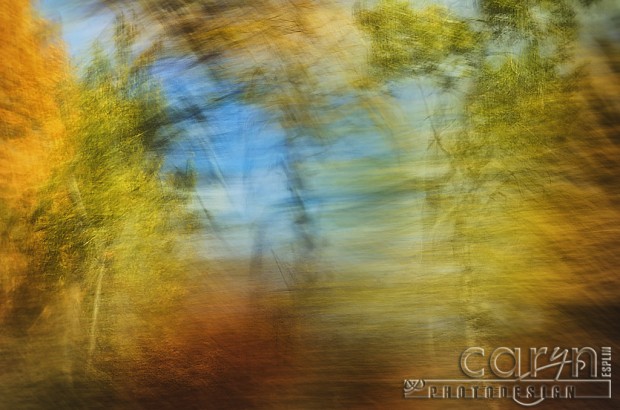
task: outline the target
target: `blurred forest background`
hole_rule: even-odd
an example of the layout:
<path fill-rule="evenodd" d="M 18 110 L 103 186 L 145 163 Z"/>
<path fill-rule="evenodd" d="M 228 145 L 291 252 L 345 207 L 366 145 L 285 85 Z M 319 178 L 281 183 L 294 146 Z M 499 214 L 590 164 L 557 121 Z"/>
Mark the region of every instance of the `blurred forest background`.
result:
<path fill-rule="evenodd" d="M 87 0 L 0 0 L 0 409 L 332 408 L 502 408 L 516 405 L 510 401 L 403 401 L 402 382 L 405 378 L 459 378 L 459 354 L 468 347 L 619 347 L 620 250 L 620 4 L 612 0 L 331 1 L 315 0 Z M 617 408 L 618 400 L 546 401 L 548 408 Z"/>

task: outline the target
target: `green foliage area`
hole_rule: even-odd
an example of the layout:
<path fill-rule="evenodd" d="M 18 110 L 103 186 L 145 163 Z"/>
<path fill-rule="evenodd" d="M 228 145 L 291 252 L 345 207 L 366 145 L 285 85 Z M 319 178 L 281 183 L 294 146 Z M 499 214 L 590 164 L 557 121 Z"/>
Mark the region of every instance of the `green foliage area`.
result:
<path fill-rule="evenodd" d="M 373 9 L 362 9 L 357 11 L 357 19 L 360 25 L 372 38 L 370 61 L 378 75 L 388 78 L 399 78 L 404 76 L 436 74 L 455 62 L 447 61 L 450 56 L 466 56 L 477 48 L 480 36 L 467 24 L 444 8 L 432 6 L 420 11 L 412 9 L 407 2 L 389 0 L 381 2 Z"/>
<path fill-rule="evenodd" d="M 405 2 L 382 0 L 372 8 L 356 12 L 358 21 L 371 42 L 369 61 L 377 81 L 393 85 L 406 79 L 424 85 L 433 84 L 443 110 L 427 108 L 431 127 L 428 159 L 433 164 L 450 164 L 441 174 L 426 179 L 420 171 L 420 185 L 425 185 L 424 228 L 424 253 L 430 263 L 421 267 L 428 272 L 442 266 L 456 268 L 463 286 L 460 297 L 467 310 L 464 314 L 471 338 L 480 333 L 479 318 L 515 316 L 507 311 L 488 309 L 503 304 L 502 283 L 521 283 L 527 271 L 534 272 L 542 287 L 554 277 L 584 270 L 578 263 L 566 264 L 566 252 L 557 252 L 563 236 L 572 236 L 579 225 L 599 226 L 598 219 L 610 213 L 601 192 L 597 191 L 602 201 L 597 215 L 583 199 L 575 184 L 587 156 L 577 148 L 588 135 L 588 110 L 579 96 L 585 91 L 585 77 L 581 66 L 575 62 L 574 49 L 579 35 L 578 14 L 581 6 L 571 1 L 514 1 L 492 0 L 479 2 L 476 15 L 470 17 L 458 16 L 435 6 L 417 10 Z M 563 248 L 575 253 L 574 244 L 563 244 Z M 577 288 L 552 296 L 561 299 Z M 574 209 L 566 210 L 566 201 L 573 203 Z M 403 186 L 412 185 L 403 178 Z"/>
<path fill-rule="evenodd" d="M 186 209 L 195 183 L 193 172 L 171 174 L 167 179 L 162 175 L 163 153 L 171 125 L 166 116 L 166 103 L 161 91 L 149 72 L 156 56 L 156 48 L 150 48 L 136 56 L 135 28 L 121 17 L 117 23 L 114 55 L 109 57 L 101 47 L 95 47 L 93 59 L 65 105 L 69 136 L 65 145 L 68 155 L 67 161 L 60 165 L 41 197 L 41 204 L 33 218 L 42 237 L 40 271 L 48 283 L 60 285 L 60 289 L 77 285 L 84 292 L 83 321 L 90 329 L 89 351 L 92 356 L 99 343 L 97 336 L 99 328 L 105 326 L 117 329 L 103 333 L 119 344 L 132 343 L 131 338 L 125 340 L 117 331 L 124 326 L 139 326 L 141 322 L 132 315 L 166 311 L 183 291 L 186 263 L 181 260 L 183 234 L 190 232 L 198 226 L 198 219 Z"/>
<path fill-rule="evenodd" d="M 394 81 L 409 77 L 424 82 L 432 79 L 446 95 L 457 92 L 460 97 L 453 107 L 452 118 L 460 119 L 457 127 L 451 119 L 450 131 L 441 132 L 446 123 L 442 114 L 430 113 L 433 131 L 432 143 L 440 147 L 455 172 L 455 178 L 464 178 L 457 185 L 472 185 L 478 189 L 485 184 L 512 181 L 527 185 L 539 178 L 543 171 L 548 172 L 549 152 L 575 131 L 579 118 L 579 105 L 575 103 L 575 96 L 580 86 L 580 76 L 576 66 L 570 64 L 571 48 L 578 35 L 575 6 L 569 2 L 529 1 L 525 2 L 481 1 L 476 19 L 461 17 L 435 6 L 416 11 L 406 2 L 384 0 L 371 9 L 357 11 L 358 21 L 371 39 L 370 63 L 377 75 L 385 81 Z"/>

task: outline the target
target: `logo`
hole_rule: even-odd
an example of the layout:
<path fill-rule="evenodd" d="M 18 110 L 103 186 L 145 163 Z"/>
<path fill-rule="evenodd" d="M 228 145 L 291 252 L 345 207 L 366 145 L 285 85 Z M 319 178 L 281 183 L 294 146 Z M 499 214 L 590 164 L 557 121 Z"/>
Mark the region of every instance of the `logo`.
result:
<path fill-rule="evenodd" d="M 482 347 L 470 347 L 460 355 L 460 370 L 469 378 L 451 379 L 405 379 L 403 389 L 405 399 L 471 399 L 475 400 L 494 399 L 510 399 L 523 406 L 534 406 L 548 399 L 611 399 L 611 374 L 612 370 L 611 347 L 601 347 L 597 349 L 591 347 L 571 348 L 552 348 L 542 347 L 525 350 L 518 348 L 498 347 L 488 353 Z"/>

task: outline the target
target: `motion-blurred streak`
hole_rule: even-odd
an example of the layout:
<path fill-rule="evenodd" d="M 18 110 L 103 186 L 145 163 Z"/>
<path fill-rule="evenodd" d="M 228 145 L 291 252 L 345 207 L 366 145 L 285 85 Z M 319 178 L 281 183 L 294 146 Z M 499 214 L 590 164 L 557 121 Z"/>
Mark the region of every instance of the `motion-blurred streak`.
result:
<path fill-rule="evenodd" d="M 579 47 L 577 22 L 592 11 L 573 2 L 479 0 L 468 10 L 392 0 L 366 2 L 350 13 L 333 3 L 307 0 L 209 1 L 141 1 L 131 4 L 109 1 L 121 9 L 134 7 L 144 32 L 133 26 L 130 12 L 92 51 L 83 70 L 71 71 L 58 42 L 23 2 L 0 5 L 0 31 L 16 42 L 0 43 L 0 94 L 0 408 L 395 408 L 503 408 L 515 405 L 511 401 L 402 400 L 403 377 L 430 378 L 460 377 L 459 354 L 467 347 L 536 346 L 620 346 L 616 318 L 620 309 L 618 267 L 619 78 L 615 37 L 601 35 L 596 47 Z M 246 230 L 225 256 L 195 238 L 212 234 L 190 207 L 194 196 L 224 234 Z M 205 158 L 201 169 L 175 163 L 166 168 L 167 143 L 176 137 L 179 150 L 194 150 Z M 549 407 L 563 409 L 618 408 L 616 392 L 612 400 L 549 401 Z M 163 49 L 136 44 L 157 31 Z M 194 191 L 200 177 L 211 182 Z"/>

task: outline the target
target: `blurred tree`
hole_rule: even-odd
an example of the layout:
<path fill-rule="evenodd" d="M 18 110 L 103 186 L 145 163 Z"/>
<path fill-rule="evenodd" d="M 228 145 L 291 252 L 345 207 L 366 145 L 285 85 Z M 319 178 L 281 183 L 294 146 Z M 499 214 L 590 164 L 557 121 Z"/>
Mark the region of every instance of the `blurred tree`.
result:
<path fill-rule="evenodd" d="M 313 255 L 318 243 L 315 219 L 307 204 L 308 180 L 304 167 L 309 146 L 325 143 L 338 134 L 337 129 L 343 119 L 362 110 L 372 110 L 367 98 L 359 92 L 362 49 L 360 38 L 348 12 L 334 4 L 312 0 L 296 0 L 284 3 L 271 0 L 247 1 L 174 1 L 144 0 L 138 2 L 141 16 L 159 23 L 159 27 L 171 37 L 180 51 L 190 51 L 210 74 L 212 78 L 236 89 L 235 95 L 243 102 L 257 105 L 284 130 L 280 168 L 286 179 L 289 198 L 287 205 L 296 238 L 299 267 Z M 265 223 L 258 221 L 253 266 L 259 271 L 265 233 L 260 230 Z M 109 0 L 104 2 L 125 8 L 122 2 Z M 380 122 L 379 116 L 374 113 L 371 117 Z"/>
<path fill-rule="evenodd" d="M 587 210 L 579 191 L 567 196 L 562 192 L 579 171 L 573 166 L 582 157 L 569 147 L 584 137 L 584 116 L 587 111 L 579 99 L 584 84 L 582 72 L 574 61 L 574 49 L 579 33 L 577 14 L 581 7 L 573 1 L 545 1 L 509 2 L 501 0 L 480 0 L 474 16 L 465 17 L 436 6 L 418 10 L 403 1 L 384 0 L 369 8 L 359 8 L 356 13 L 358 22 L 371 39 L 370 63 L 375 78 L 387 83 L 413 78 L 423 84 L 432 84 L 453 107 L 451 111 L 430 113 L 431 131 L 429 146 L 436 149 L 436 162 L 450 164 L 441 175 L 418 182 L 426 187 L 427 207 L 426 229 L 434 244 L 429 249 L 431 263 L 437 266 L 456 262 L 460 266 L 465 317 L 470 341 L 494 320 L 504 320 L 507 315 L 528 321 L 530 312 L 524 300 L 536 296 L 498 290 L 532 282 L 543 284 L 564 271 L 558 268 L 561 258 L 556 248 L 559 231 L 568 230 L 570 216 L 560 211 L 557 204 L 571 200 L 578 209 Z M 568 291 L 555 293 L 554 297 L 563 298 L 579 289 L 567 285 Z M 521 307 L 511 312 L 497 308 L 503 303 Z M 522 274 L 536 271 L 536 276 Z"/>
<path fill-rule="evenodd" d="M 31 277 L 31 255 L 37 236 L 28 217 L 36 203 L 36 192 L 49 177 L 53 164 L 57 162 L 57 149 L 65 134 L 58 99 L 57 85 L 68 77 L 69 71 L 63 49 L 54 28 L 35 14 L 29 1 L 19 1 L 0 3 L 0 35 L 7 40 L 0 43 L 0 137 L 0 324 L 11 318 L 15 321 L 28 314 L 35 314 L 38 308 L 27 301 L 27 294 L 36 293 L 39 289 L 37 284 L 27 282 Z"/>
<path fill-rule="evenodd" d="M 72 322 L 81 324 L 74 339 L 79 351 L 82 345 L 87 349 L 88 362 L 92 365 L 96 354 L 106 347 L 114 352 L 134 358 L 140 353 L 132 334 L 146 323 L 141 319 L 153 313 L 166 311 L 183 290 L 184 266 L 178 253 L 182 251 L 183 233 L 195 229 L 197 220 L 187 207 L 194 181 L 193 171 L 177 172 L 166 177 L 162 175 L 163 151 L 173 132 L 166 113 L 166 103 L 156 81 L 149 73 L 160 45 L 139 49 L 137 27 L 120 15 L 115 26 L 114 48 L 110 56 L 100 45 L 95 45 L 92 62 L 86 67 L 83 77 L 73 89 L 64 106 L 64 115 L 69 133 L 64 148 L 71 156 L 57 168 L 41 195 L 40 204 L 34 216 L 36 226 L 43 240 L 39 270 L 48 280 L 63 287 L 80 289 L 83 295 L 82 317 Z"/>

